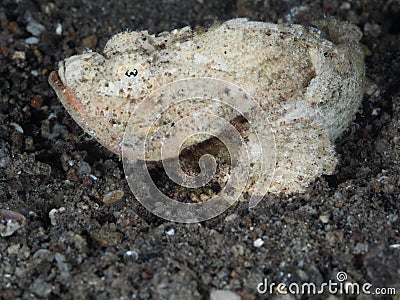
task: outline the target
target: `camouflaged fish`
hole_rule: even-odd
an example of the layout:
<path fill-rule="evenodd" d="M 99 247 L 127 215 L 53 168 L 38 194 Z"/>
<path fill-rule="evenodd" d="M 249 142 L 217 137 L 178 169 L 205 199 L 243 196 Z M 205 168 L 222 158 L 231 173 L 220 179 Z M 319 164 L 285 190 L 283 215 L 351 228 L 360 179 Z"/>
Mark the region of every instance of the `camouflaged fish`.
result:
<path fill-rule="evenodd" d="M 60 62 L 58 71 L 51 72 L 49 81 L 72 118 L 88 133 L 109 150 L 120 155 L 124 132 L 132 113 L 139 104 L 154 91 L 167 84 L 187 78 L 214 78 L 233 83 L 249 93 L 268 115 L 268 120 L 258 120 L 258 122 L 268 122 L 274 131 L 276 144 L 276 164 L 275 175 L 270 188 L 271 193 L 304 191 L 305 187 L 319 175 L 333 173 L 337 162 L 333 142 L 347 127 L 354 117 L 362 101 L 364 78 L 364 61 L 363 52 L 360 44 L 361 32 L 355 25 L 334 20 L 326 20 L 315 22 L 312 27 L 290 24 L 276 24 L 250 21 L 246 19 L 233 19 L 205 30 L 195 31 L 188 27 L 154 35 L 146 31 L 118 33 L 109 40 L 102 54 L 95 52 L 90 52 L 70 57 Z M 181 116 L 205 109 L 232 121 L 238 118 L 238 113 L 231 109 L 223 109 L 219 106 L 210 104 L 193 106 L 183 104 L 172 111 Z M 192 145 L 204 140 L 192 140 Z M 166 117 L 172 121 L 177 117 Z M 137 131 L 142 130 L 138 124 Z"/>

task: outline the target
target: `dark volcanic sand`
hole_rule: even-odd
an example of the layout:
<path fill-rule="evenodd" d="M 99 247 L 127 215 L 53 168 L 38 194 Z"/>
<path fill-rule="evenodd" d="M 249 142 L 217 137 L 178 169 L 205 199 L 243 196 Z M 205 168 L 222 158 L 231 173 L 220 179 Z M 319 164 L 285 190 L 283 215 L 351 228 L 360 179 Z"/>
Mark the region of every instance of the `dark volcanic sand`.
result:
<path fill-rule="evenodd" d="M 400 243 L 400 157 L 400 2 L 396 0 L 312 1 L 278 0 L 252 1 L 106 1 L 11 1 L 3 0 L 0 9 L 1 28 L 0 105 L 0 208 L 12 210 L 26 216 L 25 224 L 12 235 L 0 238 L 0 298 L 101 299 L 208 299 L 212 290 L 230 289 L 245 300 L 266 297 L 258 294 L 255 286 L 265 278 L 270 282 L 309 282 L 320 283 L 335 279 L 339 271 L 347 272 L 349 282 L 370 283 L 377 287 L 394 286 L 400 294 L 400 248 L 393 246 Z M 366 55 L 367 91 L 360 111 L 350 130 L 336 141 L 340 161 L 336 175 L 318 177 L 305 195 L 269 196 L 254 210 L 249 212 L 246 203 L 240 203 L 217 218 L 198 224 L 187 225 L 168 222 L 149 213 L 134 198 L 125 180 L 122 165 L 117 156 L 112 154 L 83 132 L 67 114 L 47 82 L 48 73 L 55 69 L 59 60 L 83 51 L 85 47 L 101 52 L 106 42 L 113 34 L 125 30 L 148 30 L 154 33 L 190 25 L 194 27 L 205 26 L 239 16 L 271 22 L 285 21 L 292 8 L 310 4 L 314 6 L 303 12 L 298 9 L 293 21 L 304 22 L 314 16 L 330 15 L 354 23 L 362 29 Z M 118 189 L 125 191 L 125 197 L 112 205 L 101 202 L 106 193 Z M 260 248 L 252 245 L 259 237 L 265 242 Z M 61 35 L 56 34 L 57 22 L 63 27 Z M 45 27 L 32 26 L 31 18 Z M 28 39 L 37 30 L 38 40 Z M 53 220 L 48 215 L 52 209 Z"/>

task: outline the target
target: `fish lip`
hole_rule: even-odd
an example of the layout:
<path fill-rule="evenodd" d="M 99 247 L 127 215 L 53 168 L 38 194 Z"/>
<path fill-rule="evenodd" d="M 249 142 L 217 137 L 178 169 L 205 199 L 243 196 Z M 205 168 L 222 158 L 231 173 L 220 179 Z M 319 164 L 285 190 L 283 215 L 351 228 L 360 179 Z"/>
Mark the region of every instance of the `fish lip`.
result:
<path fill-rule="evenodd" d="M 49 84 L 53 87 L 54 90 L 65 90 L 66 88 L 66 84 L 65 69 L 65 65 L 64 60 L 63 60 L 58 63 L 58 70 L 51 71 L 49 76 L 48 79 Z"/>
<path fill-rule="evenodd" d="M 49 83 L 53 88 L 56 91 L 60 90 L 64 90 L 65 88 L 65 86 L 62 80 L 59 75 L 58 71 L 52 71 L 49 76 L 48 81 Z"/>
<path fill-rule="evenodd" d="M 57 95 L 60 99 L 65 96 L 65 100 L 64 98 L 65 103 L 68 103 L 68 106 L 72 106 L 75 111 L 79 112 L 80 116 L 81 116 L 83 120 L 86 113 L 84 107 L 82 104 L 81 100 L 75 95 L 74 91 L 72 91 L 66 87 L 66 86 L 60 77 L 60 73 L 56 71 L 52 71 L 49 76 L 48 82 L 53 88 L 55 90 Z M 61 102 L 64 104 L 63 100 Z"/>
<path fill-rule="evenodd" d="M 65 60 L 63 60 L 59 62 L 58 67 L 58 72 L 57 76 L 60 82 L 61 82 L 64 86 L 66 82 L 65 71 L 66 69 L 65 64 Z"/>

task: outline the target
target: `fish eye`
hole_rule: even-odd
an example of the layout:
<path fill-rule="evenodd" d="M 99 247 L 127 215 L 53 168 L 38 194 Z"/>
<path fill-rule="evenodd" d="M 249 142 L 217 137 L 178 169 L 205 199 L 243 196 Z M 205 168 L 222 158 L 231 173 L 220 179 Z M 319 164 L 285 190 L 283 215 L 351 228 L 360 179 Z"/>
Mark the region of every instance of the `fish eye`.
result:
<path fill-rule="evenodd" d="M 148 64 L 144 61 L 142 57 L 133 53 L 126 53 L 128 54 L 118 56 L 111 60 L 107 63 L 106 72 L 108 76 L 112 77 L 113 80 L 124 82 L 131 84 L 143 77 L 148 72 L 149 68 Z"/>

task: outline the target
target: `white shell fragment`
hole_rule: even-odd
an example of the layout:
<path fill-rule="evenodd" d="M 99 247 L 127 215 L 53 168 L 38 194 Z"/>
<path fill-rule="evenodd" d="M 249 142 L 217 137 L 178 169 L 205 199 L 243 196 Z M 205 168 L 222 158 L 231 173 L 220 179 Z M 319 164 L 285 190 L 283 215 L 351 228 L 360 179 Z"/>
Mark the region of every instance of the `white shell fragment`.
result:
<path fill-rule="evenodd" d="M 258 248 L 262 246 L 263 244 L 264 246 L 264 241 L 260 238 L 256 239 L 253 243 L 254 247 Z"/>
<path fill-rule="evenodd" d="M 156 90 L 165 85 L 182 79 L 207 77 L 231 82 L 250 94 L 268 115 L 268 120 L 261 120 L 269 123 L 275 135 L 276 147 L 276 164 L 275 175 L 269 191 L 273 193 L 284 192 L 301 192 L 317 175 L 333 173 L 337 161 L 333 142 L 347 127 L 357 111 L 363 95 L 364 69 L 363 54 L 360 44 L 361 32 L 354 25 L 334 20 L 316 21 L 313 28 L 290 24 L 275 24 L 249 21 L 245 19 L 234 19 L 204 31 L 193 31 L 188 27 L 151 36 L 147 31 L 137 32 L 124 32 L 111 37 L 102 54 L 91 52 L 73 56 L 60 62 L 58 72 L 52 72 L 48 80 L 67 110 L 77 123 L 104 146 L 117 154 L 121 154 L 121 143 L 129 118 L 139 103 Z M 175 113 L 186 115 L 190 112 L 213 111 L 218 115 L 225 114 L 227 121 L 234 121 L 238 116 L 234 110 L 222 108 L 217 105 L 189 105 L 183 104 L 174 109 Z M 202 141 L 194 139 L 185 145 L 192 145 Z M 138 123 L 136 131 L 143 130 Z"/>

